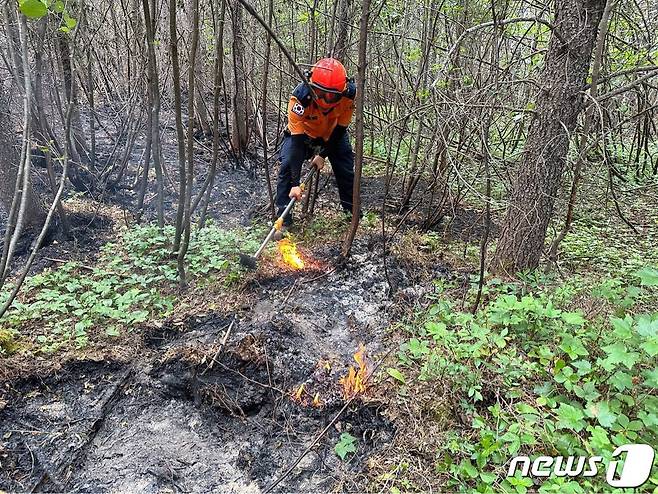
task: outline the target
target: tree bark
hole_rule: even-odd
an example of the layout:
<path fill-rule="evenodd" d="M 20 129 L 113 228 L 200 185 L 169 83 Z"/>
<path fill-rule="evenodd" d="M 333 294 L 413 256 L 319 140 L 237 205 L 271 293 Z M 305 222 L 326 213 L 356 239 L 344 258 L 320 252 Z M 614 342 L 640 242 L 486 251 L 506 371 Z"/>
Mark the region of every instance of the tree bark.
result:
<path fill-rule="evenodd" d="M 349 16 L 352 5 L 352 0 L 340 0 L 339 3 L 340 6 L 338 22 L 338 33 L 336 37 L 335 43 L 331 51 L 332 56 L 339 60 L 344 60 L 347 53 L 347 50 L 349 38 Z"/>
<path fill-rule="evenodd" d="M 248 108 L 247 75 L 244 58 L 245 54 L 245 46 L 243 38 L 243 22 L 242 7 L 240 3 L 234 2 L 231 9 L 232 30 L 233 38 L 232 51 L 234 74 L 233 80 L 234 84 L 232 99 L 232 128 L 231 143 L 234 151 L 237 155 L 241 155 L 246 150 L 248 142 Z"/>
<path fill-rule="evenodd" d="M 183 231 L 183 223 L 185 207 L 186 179 L 185 140 L 182 119 L 180 66 L 179 61 L 177 24 L 177 4 L 176 0 L 169 0 L 169 16 L 170 54 L 172 69 L 172 78 L 174 97 L 174 106 L 176 126 L 179 178 L 179 193 L 176 218 L 176 228 L 173 246 L 173 252 L 177 253 L 180 246 L 181 238 Z"/>
<path fill-rule="evenodd" d="M 355 172 L 353 190 L 353 195 L 352 218 L 351 224 L 343 243 L 341 252 L 343 257 L 349 256 L 352 244 L 358 228 L 360 220 L 360 208 L 361 204 L 360 189 L 364 148 L 364 106 L 365 88 L 368 27 L 370 8 L 370 0 L 362 0 L 358 53 L 357 92 L 355 100 L 356 127 L 355 144 Z"/>
<path fill-rule="evenodd" d="M 560 37 L 553 32 L 550 38 L 547 57 L 541 78 L 542 88 L 537 100 L 535 117 L 530 126 L 528 138 L 523 153 L 496 251 L 492 264 L 494 271 L 510 274 L 537 267 L 542 255 L 546 233 L 562 176 L 569 145 L 569 137 L 575 128 L 577 118 L 583 107 L 582 91 L 585 86 L 598 27 L 605 5 L 605 0 L 557 0 L 554 26 L 560 33 Z M 566 46 L 559 38 L 566 40 Z"/>
<path fill-rule="evenodd" d="M 12 124 L 10 120 L 9 95 L 2 91 L 0 95 L 0 203 L 6 212 L 10 211 L 16 187 L 16 182 L 20 160 Z M 27 192 L 27 198 L 24 220 L 26 226 L 41 226 L 46 214 L 42 202 L 33 189 L 30 180 Z"/>

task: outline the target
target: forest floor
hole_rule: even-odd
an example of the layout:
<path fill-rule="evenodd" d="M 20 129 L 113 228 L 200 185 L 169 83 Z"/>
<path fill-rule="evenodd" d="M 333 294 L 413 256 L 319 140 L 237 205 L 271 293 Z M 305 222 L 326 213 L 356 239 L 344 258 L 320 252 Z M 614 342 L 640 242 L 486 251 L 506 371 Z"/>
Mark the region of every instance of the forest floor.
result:
<path fill-rule="evenodd" d="M 62 310 L 46 305 L 25 316 L 18 308 L 10 322 L 12 355 L 0 360 L 0 488 L 12 491 L 138 492 L 207 492 L 260 492 L 282 477 L 277 491 L 318 491 L 337 487 L 362 490 L 368 456 L 391 441 L 396 429 L 386 414 L 386 386 L 368 385 L 368 392 L 349 401 L 341 382 L 351 367 L 360 370 L 353 356 L 365 345 L 365 373 L 380 371 L 382 357 L 391 347 L 387 341 L 389 328 L 432 289 L 436 278 L 465 279 L 454 266 L 433 256 L 417 257 L 418 249 L 408 253 L 389 245 L 390 253 L 383 257 L 381 228 L 372 212 L 381 207 L 383 179 L 365 178 L 363 188 L 366 217 L 347 261 L 340 258 L 341 239 L 349 224 L 338 211 L 337 196 L 330 173 L 321 179 L 321 195 L 314 218 L 301 221 L 293 233 L 307 266 L 298 271 L 283 264 L 272 247 L 253 274 L 234 266 L 238 249 L 249 250 L 264 231 L 262 226 L 249 231 L 252 243 L 238 241 L 227 254 L 231 281 L 214 269 L 193 277 L 191 290 L 179 294 L 174 284 L 162 290 L 175 302 L 159 317 L 154 312 L 132 324 L 110 325 L 114 316 L 98 317 L 81 331 L 60 329 L 78 325 L 68 317 L 52 328 L 46 321 L 48 311 L 61 320 Z M 74 239 L 61 239 L 41 250 L 31 275 L 67 276 L 45 287 L 28 287 L 21 303 L 44 299 L 44 292 L 91 272 L 90 292 L 109 275 L 107 246 L 133 227 L 126 207 L 134 202 L 133 192 L 122 190 L 101 202 L 72 196 L 65 202 L 74 219 Z M 243 232 L 266 203 L 265 189 L 244 170 L 228 167 L 219 172 L 208 214 L 218 235 L 233 231 Z M 357 441 L 357 450 L 342 461 L 334 450 L 343 433 Z M 152 189 L 147 196 L 148 217 L 154 218 Z M 286 470 L 308 447 L 310 451 L 290 472 Z M 175 200 L 167 195 L 167 214 L 172 215 Z M 310 445 L 331 422 L 315 448 Z M 85 290 L 71 289 L 77 300 Z M 201 153 L 199 170 L 206 170 Z"/>
<path fill-rule="evenodd" d="M 385 231 L 398 233 L 384 242 L 381 218 L 384 178 L 366 175 L 362 189 L 365 216 L 347 261 L 339 257 L 342 238 L 349 225 L 337 207 L 337 195 L 330 172 L 323 175 L 315 216 L 299 221 L 292 233 L 307 266 L 297 271 L 284 264 L 272 245 L 254 273 L 243 270 L 237 262 L 238 251 L 251 252 L 265 233 L 266 191 L 262 179 L 224 162 L 207 213 L 212 222 L 196 237 L 188 255 L 190 288 L 180 293 L 167 239 L 151 226 L 136 226 L 128 210 L 135 202 L 134 192 L 123 188 L 101 199 L 69 197 L 65 204 L 75 219 L 74 239 L 58 241 L 42 249 L 28 285 L 0 328 L 0 342 L 8 355 L 0 356 L 0 489 L 11 491 L 132 492 L 262 492 L 275 485 L 275 491 L 362 491 L 368 489 L 404 490 L 446 486 L 448 481 L 473 472 L 468 469 L 439 471 L 439 452 L 478 435 L 466 425 L 496 400 L 500 389 L 496 376 L 480 375 L 481 365 L 464 369 L 463 362 L 443 362 L 438 378 L 425 372 L 437 363 L 425 360 L 441 337 L 427 340 L 425 312 L 435 315 L 452 304 L 445 318 L 467 314 L 473 301 L 483 217 L 478 208 L 457 210 L 433 232 L 420 232 L 413 216 L 388 211 Z M 610 226 L 589 218 L 597 212 L 593 205 L 565 241 L 561 276 L 586 276 L 589 286 L 610 277 L 610 268 L 627 274 L 658 259 L 652 246 L 656 217 L 646 205 L 633 212 L 633 219 L 649 225 L 633 248 L 625 252 L 610 245 Z M 538 277 L 521 282 L 523 293 L 538 293 L 539 285 L 561 286 L 560 278 Z M 483 305 L 492 303 L 511 286 L 494 279 L 485 285 Z M 365 392 L 346 394 L 344 382 L 352 371 L 368 377 Z M 210 152 L 199 152 L 197 192 L 206 172 Z M 147 193 L 147 221 L 154 220 L 154 190 Z M 167 216 L 174 215 L 175 191 L 167 187 Z M 165 139 L 164 153 L 173 164 L 173 140 Z M 575 303 L 589 317 L 591 297 Z M 134 169 L 129 168 L 124 183 L 134 182 Z M 614 224 L 615 234 L 627 235 L 623 225 Z M 463 409 L 464 400 L 475 407 Z"/>

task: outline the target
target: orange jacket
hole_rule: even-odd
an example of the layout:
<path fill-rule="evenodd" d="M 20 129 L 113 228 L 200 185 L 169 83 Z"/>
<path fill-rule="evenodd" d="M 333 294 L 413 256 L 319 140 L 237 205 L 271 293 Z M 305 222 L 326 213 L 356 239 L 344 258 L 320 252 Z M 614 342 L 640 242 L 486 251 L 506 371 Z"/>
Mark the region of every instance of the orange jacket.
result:
<path fill-rule="evenodd" d="M 289 101 L 288 108 L 288 129 L 292 135 L 298 135 L 305 134 L 313 139 L 320 138 L 327 142 L 337 124 L 345 128 L 351 123 L 354 107 L 354 98 L 346 96 L 342 97 L 337 105 L 327 110 L 320 108 L 310 95 L 305 87 L 300 88 L 301 84 L 294 91 Z"/>

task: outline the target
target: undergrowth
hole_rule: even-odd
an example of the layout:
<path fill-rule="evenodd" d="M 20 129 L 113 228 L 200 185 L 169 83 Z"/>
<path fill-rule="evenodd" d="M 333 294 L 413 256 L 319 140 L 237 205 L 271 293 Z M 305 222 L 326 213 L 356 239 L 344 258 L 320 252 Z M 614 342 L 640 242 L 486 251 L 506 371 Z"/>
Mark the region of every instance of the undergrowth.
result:
<path fill-rule="evenodd" d="M 30 277 L 25 282 L 19 295 L 0 322 L 0 356 L 23 350 L 38 353 L 52 353 L 63 347 L 83 348 L 93 340 L 115 337 L 133 331 L 146 321 L 167 317 L 175 308 L 178 292 L 178 279 L 176 255 L 172 253 L 171 240 L 174 236 L 174 227 L 165 227 L 162 231 L 155 225 L 136 226 L 124 231 L 116 242 L 106 244 L 94 266 L 87 266 L 79 262 L 68 262 Z M 240 250 L 254 251 L 257 243 L 247 231 L 225 231 L 211 224 L 193 234 L 186 258 L 187 274 L 193 286 L 216 284 L 228 287 L 237 282 L 243 274 L 237 255 Z M 8 297 L 10 287 L 0 294 L 0 303 Z"/>
<path fill-rule="evenodd" d="M 658 444 L 658 314 L 655 303 L 658 269 L 644 268 L 628 278 L 609 279 L 590 285 L 577 278 L 558 284 L 545 277 L 527 276 L 519 283 L 505 283 L 495 279 L 488 282 L 483 293 L 486 303 L 474 314 L 460 308 L 461 301 L 450 299 L 450 286 L 440 282 L 428 308 L 400 327 L 408 336 L 400 349 L 395 367 L 389 367 L 388 374 L 398 386 L 398 401 L 416 416 L 401 422 L 399 456 L 380 473 L 377 481 L 394 491 L 427 489 L 423 482 L 435 483 L 448 491 L 471 492 L 524 492 L 535 487 L 531 478 L 506 475 L 510 459 L 516 456 L 603 456 L 605 465 L 616 446 L 633 443 Z M 606 488 L 604 472 L 595 477 L 577 479 L 548 477 L 540 485 L 539 492 L 590 492 Z M 609 310 L 584 313 L 580 308 L 586 298 L 589 302 L 585 307 L 604 304 Z M 655 468 L 645 490 L 658 489 L 658 473 Z M 475 286 L 466 297 L 472 301 Z M 420 474 L 419 466 L 432 469 Z"/>

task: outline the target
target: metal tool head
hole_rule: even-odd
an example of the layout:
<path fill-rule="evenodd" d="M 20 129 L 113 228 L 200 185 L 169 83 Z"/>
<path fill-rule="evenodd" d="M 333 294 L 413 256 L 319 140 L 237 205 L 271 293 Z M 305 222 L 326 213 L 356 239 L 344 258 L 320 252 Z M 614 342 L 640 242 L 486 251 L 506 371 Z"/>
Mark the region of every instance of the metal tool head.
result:
<path fill-rule="evenodd" d="M 246 254 L 240 253 L 239 256 L 240 260 L 240 264 L 244 267 L 250 270 L 255 270 L 257 267 L 257 258 Z"/>

